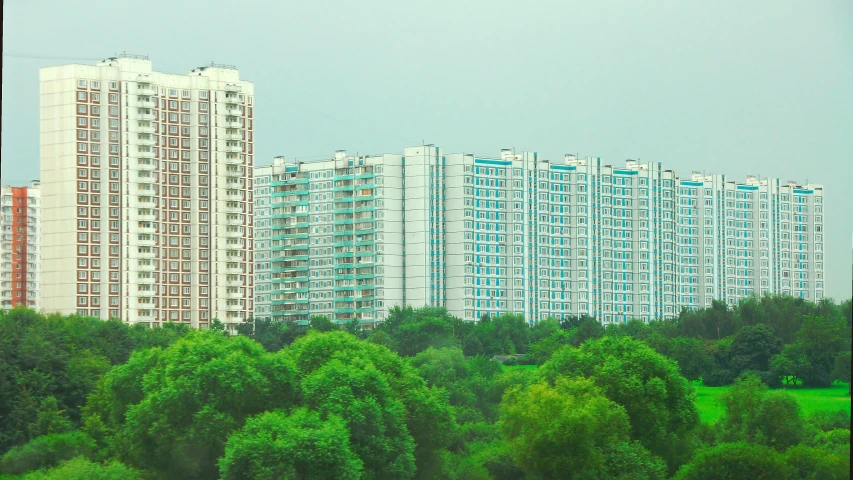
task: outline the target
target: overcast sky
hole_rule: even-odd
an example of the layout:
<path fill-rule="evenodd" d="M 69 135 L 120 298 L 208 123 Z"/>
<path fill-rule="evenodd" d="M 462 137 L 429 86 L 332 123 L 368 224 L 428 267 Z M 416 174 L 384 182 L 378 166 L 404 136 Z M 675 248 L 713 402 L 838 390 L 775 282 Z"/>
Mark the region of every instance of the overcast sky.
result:
<path fill-rule="evenodd" d="M 213 61 L 237 65 L 242 77 L 256 84 L 256 164 L 266 164 L 275 155 L 307 159 L 328 157 L 338 148 L 353 153 L 393 153 L 423 141 L 444 147 L 445 151 L 497 155 L 502 147 L 538 152 L 546 158 L 559 158 L 568 152 L 600 157 L 607 163 L 622 164 L 627 157 L 659 162 L 685 176 L 696 170 L 744 179 L 747 173 L 826 185 L 827 294 L 838 299 L 850 298 L 853 217 L 853 1 L 593 1 L 449 0 L 411 1 L 288 1 L 284 0 L 114 1 L 5 0 L 3 10 L 2 184 L 27 182 L 38 177 L 38 68 L 65 63 L 90 63 L 122 51 L 149 55 L 155 69 L 178 74 Z"/>

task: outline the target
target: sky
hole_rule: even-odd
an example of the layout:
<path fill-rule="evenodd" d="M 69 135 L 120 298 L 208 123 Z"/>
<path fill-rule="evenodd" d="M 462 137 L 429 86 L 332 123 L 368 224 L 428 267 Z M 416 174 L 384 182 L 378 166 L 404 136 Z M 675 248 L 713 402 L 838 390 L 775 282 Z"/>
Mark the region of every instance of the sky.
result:
<path fill-rule="evenodd" d="M 90 64 L 119 52 L 149 55 L 155 70 L 178 74 L 212 62 L 236 65 L 242 78 L 256 83 L 256 164 L 265 165 L 276 155 L 305 160 L 327 158 L 340 148 L 351 154 L 401 153 L 405 146 L 433 143 L 447 151 L 497 156 L 501 148 L 538 152 L 544 158 L 559 159 L 566 153 L 600 157 L 606 163 L 622 165 L 627 158 L 661 162 L 683 176 L 695 171 L 722 173 L 741 181 L 749 174 L 825 185 L 827 294 L 838 300 L 851 298 L 853 233 L 853 5 L 850 0 L 796 1 L 792 0 L 559 1 L 480 0 L 374 1 L 207 0 L 203 2 L 148 0 L 142 2 L 39 0 L 4 0 L 3 13 L 2 184 L 19 184 L 38 178 L 38 68 L 70 63 Z"/>

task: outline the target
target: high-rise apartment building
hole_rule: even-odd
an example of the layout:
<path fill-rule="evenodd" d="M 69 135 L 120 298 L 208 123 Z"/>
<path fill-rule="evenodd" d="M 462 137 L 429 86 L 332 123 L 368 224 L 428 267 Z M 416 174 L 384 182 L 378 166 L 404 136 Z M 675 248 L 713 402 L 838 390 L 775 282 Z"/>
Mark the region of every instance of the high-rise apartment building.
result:
<path fill-rule="evenodd" d="M 241 79 L 235 67 L 210 64 L 180 76 L 153 71 L 148 57 L 124 55 L 92 65 L 64 65 L 41 69 L 41 169 L 44 233 L 42 299 L 44 309 L 153 325 L 165 322 L 181 322 L 204 328 L 216 317 L 231 328 L 253 312 L 252 232 L 254 85 Z"/>
<path fill-rule="evenodd" d="M 3 186 L 0 195 L 0 233 L 3 237 L 0 241 L 0 308 L 10 308 L 21 305 L 37 309 L 41 308 L 40 299 L 41 239 L 40 222 L 40 182 L 34 181 L 30 186 Z"/>
<path fill-rule="evenodd" d="M 649 320 L 676 316 L 682 308 L 703 308 L 717 298 L 731 304 L 750 295 L 782 293 L 813 300 L 823 299 L 823 187 L 750 177 L 738 183 L 722 175 L 695 174 L 683 179 L 658 163 L 626 162 L 625 166 L 603 165 L 600 159 L 568 155 L 560 161 L 545 161 L 535 153 L 502 152 L 497 159 L 464 154 L 444 154 L 435 146 L 407 147 L 403 156 L 348 157 L 340 151 L 331 161 L 285 164 L 270 178 L 270 188 L 257 194 L 269 196 L 271 235 L 269 254 L 271 317 L 305 319 L 309 313 L 321 313 L 343 321 L 359 317 L 364 323 L 382 319 L 388 307 L 401 304 L 446 306 L 450 312 L 468 321 L 507 312 L 522 313 L 528 320 L 589 314 L 607 323 L 637 318 Z"/>
<path fill-rule="evenodd" d="M 256 207 L 265 211 L 256 221 L 256 282 L 258 291 L 256 317 L 305 322 L 314 314 L 325 315 L 342 322 L 358 319 L 367 324 L 383 319 L 388 306 L 404 303 L 403 291 L 402 222 L 395 220 L 402 212 L 402 155 L 386 155 L 367 157 L 351 157 L 341 150 L 329 161 L 306 163 L 289 162 L 279 157 L 270 167 L 261 168 L 255 189 Z"/>

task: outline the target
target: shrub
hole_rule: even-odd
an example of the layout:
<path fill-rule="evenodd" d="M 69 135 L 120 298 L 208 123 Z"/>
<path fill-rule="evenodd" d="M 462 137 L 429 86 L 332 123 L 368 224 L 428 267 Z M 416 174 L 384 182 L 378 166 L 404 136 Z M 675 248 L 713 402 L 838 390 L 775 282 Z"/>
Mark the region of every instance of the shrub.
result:
<path fill-rule="evenodd" d="M 75 431 L 70 433 L 53 434 L 37 437 L 24 445 L 13 449 L 6 453 L 0 460 L 0 472 L 17 475 L 33 470 L 52 467 L 63 461 L 77 457 L 90 455 L 94 448 L 94 441 L 82 432 Z"/>
<path fill-rule="evenodd" d="M 731 385 L 734 381 L 736 377 L 735 373 L 730 370 L 722 369 L 715 369 L 702 376 L 702 382 L 704 386 L 713 387 Z"/>

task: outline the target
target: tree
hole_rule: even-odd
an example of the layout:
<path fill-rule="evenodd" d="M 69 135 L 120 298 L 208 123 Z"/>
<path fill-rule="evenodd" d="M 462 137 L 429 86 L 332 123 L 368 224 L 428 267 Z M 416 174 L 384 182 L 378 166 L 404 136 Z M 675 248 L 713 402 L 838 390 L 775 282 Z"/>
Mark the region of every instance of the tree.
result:
<path fill-rule="evenodd" d="M 31 438 L 58 433 L 65 433 L 74 429 L 71 423 L 66 417 L 63 410 L 59 406 L 55 397 L 50 396 L 43 399 L 40 405 L 36 421 L 32 424 L 30 424 L 28 432 Z"/>
<path fill-rule="evenodd" d="M 20 480 L 142 480 L 140 473 L 114 460 L 103 464 L 95 463 L 83 457 L 77 457 L 61 464 L 57 467 L 50 469 L 37 471 L 24 475 Z"/>
<path fill-rule="evenodd" d="M 306 378 L 333 361 L 345 365 L 372 366 L 380 373 L 393 393 L 393 398 L 403 406 L 406 428 L 415 442 L 415 460 L 419 475 L 438 461 L 439 452 L 451 443 L 455 423 L 452 410 L 443 391 L 428 387 L 412 367 L 395 353 L 382 346 L 360 340 L 344 332 L 331 332 L 324 334 L 312 333 L 298 340 L 288 348 L 278 353 L 289 361 L 293 361 L 301 375 Z"/>
<path fill-rule="evenodd" d="M 800 442 L 803 438 L 804 426 L 796 399 L 788 393 L 783 391 L 768 392 L 766 387 L 756 376 L 748 376 L 737 381 L 721 398 L 726 412 L 720 422 L 723 440 L 728 442 L 743 441 L 765 445 L 781 451 Z"/>
<path fill-rule="evenodd" d="M 839 354 L 836 358 L 834 367 L 832 373 L 832 379 L 847 383 L 848 385 L 848 395 L 850 391 L 851 377 L 851 352 L 847 351 Z"/>
<path fill-rule="evenodd" d="M 734 337 L 728 351 L 730 367 L 737 373 L 747 370 L 766 371 L 770 370 L 770 359 L 782 351 L 782 342 L 774 333 L 770 326 L 762 324 L 743 327 Z"/>
<path fill-rule="evenodd" d="M 802 353 L 808 360 L 810 368 L 802 377 L 803 384 L 807 386 L 825 387 L 830 385 L 832 381 L 832 371 L 835 365 L 835 357 L 850 349 L 844 318 L 839 315 L 827 317 L 812 315 L 806 315 L 797 336 L 796 344 Z"/>
<path fill-rule="evenodd" d="M 690 463 L 682 467 L 673 478 L 677 480 L 731 480 L 744 479 L 767 480 L 780 480 L 791 479 L 793 471 L 786 463 L 783 456 L 769 447 L 743 442 L 723 443 L 719 445 L 699 450 Z"/>
<path fill-rule="evenodd" d="M 529 346 L 529 354 L 538 365 L 542 365 L 550 359 L 556 351 L 566 345 L 572 344 L 573 335 L 576 331 L 570 332 L 563 330 L 558 330 L 548 336 L 543 338 Z"/>
<path fill-rule="evenodd" d="M 398 331 L 396 344 L 398 349 L 398 353 L 403 356 L 413 356 L 431 347 L 439 348 L 444 347 L 456 346 L 457 342 L 453 332 L 452 325 L 442 317 L 423 317 L 416 321 L 406 323 L 401 326 Z"/>
<path fill-rule="evenodd" d="M 226 445 L 225 454 L 219 461 L 222 480 L 240 480 L 244 479 L 269 480 L 296 478 L 307 480 L 329 479 L 356 480 L 361 478 L 362 462 L 351 450 L 349 440 L 350 434 L 344 421 L 336 415 L 330 415 L 324 419 L 316 413 L 300 407 L 288 415 L 281 411 L 267 412 L 249 419 L 244 427 L 230 436 Z"/>
<path fill-rule="evenodd" d="M 411 364 L 417 371 L 420 377 L 424 378 L 429 386 L 441 388 L 447 392 L 450 405 L 454 407 L 457 422 L 461 424 L 469 422 L 495 421 L 497 413 L 497 407 L 501 399 L 502 391 L 494 380 L 501 372 L 499 364 L 480 356 L 466 360 L 459 348 L 446 348 L 438 349 L 430 348 L 411 359 Z"/>
<path fill-rule="evenodd" d="M 312 315 L 309 320 L 309 324 L 310 328 L 319 332 L 328 332 L 337 329 L 337 327 L 327 316 L 319 315 Z"/>
<path fill-rule="evenodd" d="M 215 476 L 217 471 L 216 461 L 224 452 L 225 441 L 231 432 L 240 428 L 248 417 L 268 410 L 287 407 L 293 403 L 298 393 L 295 370 L 284 356 L 267 353 L 260 345 L 242 337 L 229 337 L 211 332 L 194 332 L 167 349 L 134 352 L 127 364 L 113 368 L 104 378 L 90 401 L 86 428 L 96 439 L 107 444 L 107 450 L 130 465 L 155 472 L 160 479 L 200 479 Z"/>
<path fill-rule="evenodd" d="M 793 478 L 808 480 L 846 480 L 850 478 L 850 459 L 848 442 L 846 454 L 838 454 L 821 449 L 804 445 L 797 445 L 790 448 L 784 453 L 785 462 L 794 470 Z"/>
<path fill-rule="evenodd" d="M 612 458 L 627 459 L 633 454 L 624 454 L 624 449 L 632 449 L 629 443 L 630 424 L 624 409 L 602 395 L 591 380 L 579 378 L 571 379 L 560 377 L 551 384 L 543 381 L 524 388 L 513 388 L 508 391 L 501 406 L 501 428 L 515 462 L 530 475 L 546 478 L 563 478 L 571 472 L 572 478 L 584 479 L 603 478 L 612 478 L 608 468 Z M 650 462 L 645 472 L 633 478 L 664 478 L 662 461 Z M 645 450 L 639 446 L 640 453 Z"/>
<path fill-rule="evenodd" d="M 680 375 L 674 362 L 659 354 L 644 343 L 627 337 L 609 337 L 588 341 L 578 348 L 566 347 L 556 352 L 552 358 L 539 369 L 542 377 L 553 383 L 559 376 L 580 377 L 590 378 L 608 399 L 625 408 L 631 424 L 631 438 L 638 441 L 651 452 L 662 457 L 673 469 L 680 462 L 683 452 L 678 437 L 687 434 L 698 422 L 698 410 L 695 403 L 695 394 L 684 377 Z"/>
<path fill-rule="evenodd" d="M 365 476 L 369 478 L 408 479 L 415 474 L 414 441 L 406 428 L 404 407 L 394 396 L 386 378 L 376 367 L 363 359 L 357 359 L 348 364 L 334 359 L 306 376 L 303 381 L 304 405 L 318 412 L 325 418 L 336 416 L 343 419 L 350 433 L 349 441 L 351 450 L 360 460 L 364 467 Z"/>
<path fill-rule="evenodd" d="M 52 467 L 63 461 L 82 455 L 90 455 L 94 449 L 94 443 L 91 438 L 78 431 L 46 435 L 35 438 L 23 446 L 17 447 L 6 453 L 0 460 L 0 473 L 19 475 L 30 471 Z"/>

